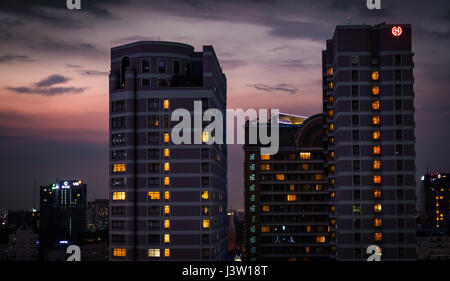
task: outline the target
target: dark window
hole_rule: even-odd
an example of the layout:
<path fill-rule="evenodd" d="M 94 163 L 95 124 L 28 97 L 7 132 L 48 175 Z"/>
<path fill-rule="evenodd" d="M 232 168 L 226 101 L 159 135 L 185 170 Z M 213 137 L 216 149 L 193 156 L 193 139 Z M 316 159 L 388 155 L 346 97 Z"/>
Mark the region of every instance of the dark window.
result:
<path fill-rule="evenodd" d="M 142 79 L 142 85 L 143 87 L 147 87 L 150 86 L 150 79 Z"/>
<path fill-rule="evenodd" d="M 111 223 L 112 229 L 124 229 L 126 224 L 127 223 L 123 220 L 111 220 Z"/>
<path fill-rule="evenodd" d="M 160 185 L 160 178 L 158 177 L 149 177 L 148 180 L 148 187 L 151 188 L 158 188 Z"/>
<path fill-rule="evenodd" d="M 352 66 L 358 66 L 359 62 L 359 56 L 357 55 L 352 55 L 351 59 Z"/>
<path fill-rule="evenodd" d="M 167 61 L 165 59 L 161 59 L 159 60 L 158 61 L 158 73 L 166 73 L 167 71 Z"/>
<path fill-rule="evenodd" d="M 185 75 L 188 76 L 191 74 L 191 65 L 190 63 L 186 63 L 185 66 Z"/>
<path fill-rule="evenodd" d="M 126 150 L 112 150 L 111 155 L 112 153 L 112 160 L 117 160 L 126 159 L 127 155 Z"/>
<path fill-rule="evenodd" d="M 352 139 L 355 141 L 359 140 L 360 137 L 359 130 L 353 130 L 352 135 Z"/>
<path fill-rule="evenodd" d="M 396 178 L 396 184 L 399 186 L 403 185 L 404 181 L 403 175 L 397 175 Z"/>
<path fill-rule="evenodd" d="M 143 61 L 142 59 L 142 72 L 150 72 L 150 61 L 148 59 L 144 59 Z"/>
<path fill-rule="evenodd" d="M 400 171 L 403 170 L 403 160 L 396 160 L 396 170 Z"/>
<path fill-rule="evenodd" d="M 148 171 L 151 172 L 159 172 L 159 164 L 157 163 L 151 163 L 149 164 L 148 165 Z"/>
<path fill-rule="evenodd" d="M 160 106 L 160 102 L 159 99 L 155 98 L 151 98 L 153 99 L 148 99 L 148 110 L 151 111 L 159 111 Z"/>
<path fill-rule="evenodd" d="M 163 87 L 167 86 L 167 82 L 166 79 L 158 79 L 158 87 Z"/>
<path fill-rule="evenodd" d="M 402 130 L 400 129 L 398 130 L 396 130 L 396 140 L 400 141 L 401 139 L 402 141 L 403 137 Z"/>
<path fill-rule="evenodd" d="M 123 116 L 121 117 L 112 118 L 112 129 L 120 129 L 125 128 L 126 122 L 126 118 Z"/>
<path fill-rule="evenodd" d="M 124 57 L 122 60 L 121 65 L 121 78 L 120 83 L 121 83 L 120 87 L 123 88 L 125 87 L 126 81 L 126 70 L 128 66 L 129 68 L 130 62 L 128 57 Z"/>
<path fill-rule="evenodd" d="M 111 184 L 113 187 L 118 186 L 122 186 L 126 185 L 126 178 L 112 178 L 111 180 Z"/>
<path fill-rule="evenodd" d="M 402 94 L 402 86 L 400 85 L 395 85 L 395 95 L 397 96 L 401 96 Z"/>
<path fill-rule="evenodd" d="M 159 149 L 149 149 L 148 152 L 148 159 L 158 159 L 160 158 L 159 153 Z"/>
<path fill-rule="evenodd" d="M 354 175 L 353 178 L 353 185 L 355 186 L 359 186 L 360 184 L 360 176 L 358 175 Z"/>
<path fill-rule="evenodd" d="M 202 258 L 209 258 L 210 256 L 210 250 L 208 248 L 204 248 L 203 250 L 202 248 Z"/>
<path fill-rule="evenodd" d="M 404 211 L 404 205 L 402 204 L 398 204 L 397 207 L 397 213 L 402 214 Z"/>
<path fill-rule="evenodd" d="M 378 66 L 379 62 L 379 58 L 375 56 L 373 57 L 372 58 L 372 65 L 374 66 Z"/>
<path fill-rule="evenodd" d="M 401 65 L 401 55 L 395 55 L 394 61 L 395 65 Z"/>
<path fill-rule="evenodd" d="M 209 172 L 209 163 L 202 163 L 201 166 L 201 171 L 204 172 Z"/>
<path fill-rule="evenodd" d="M 353 115 L 352 118 L 352 125 L 354 126 L 358 126 L 359 124 L 359 115 Z"/>
<path fill-rule="evenodd" d="M 395 124 L 398 125 L 402 125 L 402 115 L 396 115 L 395 118 Z"/>
<path fill-rule="evenodd" d="M 352 96 L 358 96 L 359 94 L 359 87 L 356 85 L 352 85 Z"/>
<path fill-rule="evenodd" d="M 352 100 L 352 111 L 358 111 L 359 109 L 359 102 L 358 100 L 354 100 L 353 102 Z"/>
<path fill-rule="evenodd" d="M 112 215 L 125 215 L 125 206 L 113 206 L 112 205 L 111 210 Z"/>
<path fill-rule="evenodd" d="M 209 158 L 209 149 L 207 148 L 202 148 L 201 151 L 201 157 L 204 158 Z"/>
<path fill-rule="evenodd" d="M 352 81 L 358 81 L 358 72 L 359 71 L 353 70 L 351 74 L 352 76 Z"/>
<path fill-rule="evenodd" d="M 209 244 L 210 239 L 209 238 L 209 234 L 202 234 L 202 244 Z"/>
<path fill-rule="evenodd" d="M 126 138 L 124 133 L 120 133 L 122 134 L 112 134 L 111 138 L 112 144 L 113 145 L 122 145 L 126 143 Z"/>
<path fill-rule="evenodd" d="M 402 79 L 401 70 L 395 70 L 394 74 L 395 76 L 395 80 L 398 81 Z"/>
<path fill-rule="evenodd" d="M 354 200 L 359 200 L 361 199 L 360 195 L 361 196 L 360 192 L 361 194 L 360 190 L 353 190 L 353 196 Z"/>
<path fill-rule="evenodd" d="M 180 74 L 180 61 L 175 60 L 174 62 L 173 60 L 173 73 L 176 74 Z"/>
<path fill-rule="evenodd" d="M 397 200 L 403 200 L 404 198 L 404 191 L 402 189 L 398 189 L 397 192 Z"/>
<path fill-rule="evenodd" d="M 360 161 L 358 160 L 353 160 L 353 170 L 355 171 L 359 171 L 360 169 Z"/>
<path fill-rule="evenodd" d="M 402 155 L 403 153 L 403 146 L 401 144 L 397 144 L 396 147 L 396 151 L 395 149 L 396 156 Z"/>
<path fill-rule="evenodd" d="M 355 228 L 360 228 L 361 226 L 361 219 L 353 219 L 354 227 Z"/>
<path fill-rule="evenodd" d="M 399 218 L 397 222 L 398 229 L 399 228 L 403 228 L 404 226 L 404 219 L 400 218 Z"/>
<path fill-rule="evenodd" d="M 148 135 L 148 144 L 158 144 L 160 143 L 160 139 L 159 132 L 149 132 Z"/>
<path fill-rule="evenodd" d="M 361 233 L 355 233 L 354 236 L 354 242 L 358 243 L 361 242 Z M 361 252 L 359 248 L 359 253 Z"/>
<path fill-rule="evenodd" d="M 160 221 L 158 220 L 149 220 L 148 223 L 148 230 L 159 230 L 160 228 Z M 159 214 L 159 207 L 157 206 L 151 206 L 147 209 L 149 210 L 148 214 L 151 215 L 155 214 Z M 158 210 L 158 212 L 153 213 L 157 208 Z"/>
<path fill-rule="evenodd" d="M 396 99 L 395 102 L 395 110 L 402 110 L 402 100 L 398 99 Z"/>
<path fill-rule="evenodd" d="M 112 243 L 125 243 L 125 235 L 114 235 L 114 233 L 111 237 L 112 239 Z"/>
<path fill-rule="evenodd" d="M 203 187 L 208 187 L 209 185 L 209 177 L 202 177 L 201 179 L 201 183 Z"/>
<path fill-rule="evenodd" d="M 403 258 L 405 255 L 405 249 L 403 248 L 398 248 L 398 257 Z M 403 237 L 402 239 L 404 239 Z M 400 240 L 399 241 L 400 243 Z"/>
<path fill-rule="evenodd" d="M 360 150 L 358 145 L 353 145 L 353 156 L 359 156 L 360 154 Z"/>
<path fill-rule="evenodd" d="M 111 107 L 111 111 L 115 113 L 116 112 L 124 112 L 125 110 L 125 100 L 121 100 L 119 101 L 113 101 Z"/>
<path fill-rule="evenodd" d="M 159 244 L 160 242 L 160 235 L 158 234 L 150 234 L 152 235 L 148 235 L 148 243 L 151 244 Z"/>

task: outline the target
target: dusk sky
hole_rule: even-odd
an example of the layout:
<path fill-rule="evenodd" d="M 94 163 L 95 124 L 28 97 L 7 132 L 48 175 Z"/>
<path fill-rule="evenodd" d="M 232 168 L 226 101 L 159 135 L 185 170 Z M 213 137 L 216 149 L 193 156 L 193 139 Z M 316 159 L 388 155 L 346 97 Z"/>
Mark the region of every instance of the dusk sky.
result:
<path fill-rule="evenodd" d="M 228 108 L 277 108 L 284 112 L 308 116 L 321 111 L 321 52 L 325 47 L 325 40 L 331 38 L 336 25 L 352 24 L 412 23 L 415 87 L 416 153 L 417 180 L 428 168 L 450 173 L 450 101 L 449 97 L 450 82 L 450 0 L 381 0 L 382 10 L 367 10 L 366 0 L 294 0 L 290 1 L 184 0 L 173 1 L 115 0 L 82 0 L 82 11 L 71 11 L 66 8 L 66 0 L 0 0 L 0 208 L 18 209 L 33 207 L 33 180 L 38 186 L 52 183 L 57 179 L 81 179 L 87 183 L 89 199 L 107 198 L 108 182 L 108 78 L 111 47 L 141 40 L 175 41 L 189 44 L 200 50 L 203 45 L 213 45 L 228 81 Z M 243 154 L 241 145 L 230 145 L 229 150 L 229 206 L 243 208 Z"/>

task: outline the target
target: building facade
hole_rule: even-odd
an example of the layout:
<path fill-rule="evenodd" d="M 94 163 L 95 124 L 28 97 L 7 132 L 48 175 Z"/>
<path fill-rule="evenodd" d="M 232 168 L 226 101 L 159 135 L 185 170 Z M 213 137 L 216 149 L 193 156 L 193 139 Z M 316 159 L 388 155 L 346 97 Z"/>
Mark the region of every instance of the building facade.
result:
<path fill-rule="evenodd" d="M 336 253 L 336 260 L 365 260 L 368 256 L 366 250 L 369 245 L 378 245 L 381 249 L 381 260 L 415 260 L 416 235 L 415 206 L 415 157 L 413 68 L 414 68 L 411 37 L 411 26 L 406 24 L 398 25 L 381 24 L 376 26 L 362 25 L 337 26 L 332 39 L 326 41 L 326 49 L 323 53 L 323 100 L 325 167 L 330 190 L 335 192 L 334 202 L 335 210 L 332 215 L 336 223 Z"/>
<path fill-rule="evenodd" d="M 321 113 L 309 118 L 284 114 L 280 114 L 280 126 L 279 130 L 280 142 L 278 153 L 274 155 L 264 155 L 260 153 L 260 146 L 247 143 L 244 147 L 245 157 L 244 167 L 246 227 L 245 231 L 246 245 L 246 259 L 252 261 L 281 261 L 326 260 L 330 258 L 330 252 L 336 250 L 334 246 L 329 244 L 330 237 L 336 235 L 330 232 L 329 226 L 330 222 L 329 217 L 330 210 L 329 197 L 335 195 L 328 192 L 323 166 L 323 136 L 322 132 L 323 120 Z"/>
<path fill-rule="evenodd" d="M 93 201 L 88 202 L 87 217 L 87 227 L 88 231 L 99 231 L 108 230 L 109 216 L 109 199 L 96 199 Z"/>
<path fill-rule="evenodd" d="M 421 195 L 421 221 L 423 230 L 430 232 L 441 233 L 449 233 L 450 227 L 450 174 L 438 173 L 430 173 L 425 175 L 421 179 L 421 185 L 420 189 Z"/>
<path fill-rule="evenodd" d="M 9 237 L 9 260 L 18 261 L 34 261 L 38 260 L 39 256 L 39 235 L 34 233 L 32 228 L 25 224 L 21 224 Z"/>
<path fill-rule="evenodd" d="M 206 143 L 210 136 L 204 131 L 194 131 L 192 137 L 201 137 L 198 144 L 174 144 L 170 131 L 178 122 L 171 121 L 171 113 L 177 109 L 186 109 L 192 116 L 195 101 L 201 102 L 203 111 L 213 107 L 225 114 L 226 104 L 226 80 L 212 46 L 203 46 L 202 52 L 196 52 L 192 46 L 180 43 L 155 41 L 144 41 L 111 48 L 110 97 L 110 254 L 112 260 L 221 260 L 226 253 L 227 165 L 227 150 L 225 145 Z"/>

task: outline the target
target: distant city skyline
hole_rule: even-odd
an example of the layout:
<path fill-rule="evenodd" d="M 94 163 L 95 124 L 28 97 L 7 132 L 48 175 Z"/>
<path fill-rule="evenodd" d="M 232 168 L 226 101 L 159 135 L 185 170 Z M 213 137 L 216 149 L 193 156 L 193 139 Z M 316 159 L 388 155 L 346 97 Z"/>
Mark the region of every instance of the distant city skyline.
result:
<path fill-rule="evenodd" d="M 5 1 L 0 2 L 0 76 L 0 141 L 2 181 L 0 185 L 0 207 L 13 210 L 33 207 L 33 181 L 39 186 L 49 184 L 58 179 L 80 178 L 88 184 L 88 199 L 107 198 L 108 182 L 108 94 L 109 52 L 111 47 L 141 40 L 181 41 L 192 45 L 198 50 L 203 45 L 213 45 L 228 79 L 228 108 L 278 108 L 283 112 L 309 116 L 321 111 L 321 52 L 325 47 L 324 41 L 332 36 L 335 25 L 346 24 L 349 15 L 351 24 L 408 23 L 412 24 L 415 68 L 416 174 L 416 181 L 428 169 L 443 172 L 450 172 L 450 148 L 442 144 L 450 137 L 447 123 L 450 118 L 450 102 L 446 96 L 450 65 L 448 51 L 450 39 L 448 27 L 450 20 L 450 5 L 448 1 L 434 1 L 432 5 L 425 1 L 383 1 L 381 10 L 368 11 L 364 1 L 311 1 L 181 1 L 100 0 L 83 2 L 83 11 L 68 11 L 64 0 L 36 4 L 31 2 Z M 230 145 L 228 178 L 229 206 L 243 210 L 243 160 L 242 145 Z"/>

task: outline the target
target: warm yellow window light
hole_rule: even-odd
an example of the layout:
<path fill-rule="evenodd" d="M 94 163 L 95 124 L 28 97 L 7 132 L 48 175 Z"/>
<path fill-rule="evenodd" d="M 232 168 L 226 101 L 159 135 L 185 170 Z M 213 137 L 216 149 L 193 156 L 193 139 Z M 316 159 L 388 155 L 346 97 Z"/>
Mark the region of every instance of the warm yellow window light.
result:
<path fill-rule="evenodd" d="M 330 81 L 328 84 L 328 88 L 331 89 L 333 89 L 333 85 L 334 87 L 333 82 Z"/>
<path fill-rule="evenodd" d="M 330 131 L 334 131 L 334 124 L 332 123 L 330 123 L 329 128 Z"/>
<path fill-rule="evenodd" d="M 148 257 L 160 257 L 160 249 L 148 249 Z"/>
<path fill-rule="evenodd" d="M 169 100 L 165 99 L 164 102 L 164 109 L 169 109 Z"/>
<path fill-rule="evenodd" d="M 167 229 L 170 227 L 170 220 L 164 220 L 164 228 Z"/>
<path fill-rule="evenodd" d="M 280 181 L 284 181 L 285 179 L 285 175 L 283 174 L 276 174 L 275 176 L 276 180 Z"/>
<path fill-rule="evenodd" d="M 116 173 L 121 172 L 125 172 L 126 170 L 126 164 L 113 164 L 113 172 Z"/>
<path fill-rule="evenodd" d="M 269 212 L 270 210 L 270 206 L 268 205 L 263 205 L 262 208 L 263 212 Z"/>
<path fill-rule="evenodd" d="M 307 232 L 311 232 L 311 226 L 308 225 L 306 228 L 306 230 Z"/>
<path fill-rule="evenodd" d="M 328 110 L 328 115 L 330 118 L 334 116 L 334 111 L 332 110 Z"/>
<path fill-rule="evenodd" d="M 261 154 L 261 160 L 270 160 L 270 154 Z"/>
<path fill-rule="evenodd" d="M 325 243 L 325 236 L 317 236 L 316 238 L 316 242 L 319 243 Z"/>
<path fill-rule="evenodd" d="M 376 116 L 372 116 L 372 124 L 375 125 L 379 125 L 380 123 L 380 116 L 378 115 L 374 115 Z"/>
<path fill-rule="evenodd" d="M 378 233 L 378 232 L 374 234 L 375 241 L 381 241 L 382 239 L 382 233 Z"/>
<path fill-rule="evenodd" d="M 261 232 L 270 232 L 270 226 L 261 226 Z"/>
<path fill-rule="evenodd" d="M 378 95 L 380 91 L 380 87 L 378 86 L 374 86 L 372 89 L 372 94 L 374 95 Z"/>
<path fill-rule="evenodd" d="M 374 140 L 379 140 L 381 136 L 381 132 L 378 130 L 374 131 L 373 130 L 372 137 Z"/>
<path fill-rule="evenodd" d="M 374 175 L 373 178 L 373 183 L 376 184 L 380 184 L 381 182 L 381 175 Z"/>
<path fill-rule="evenodd" d="M 164 151 L 164 155 L 165 157 L 169 157 L 170 155 L 170 150 L 167 148 L 165 148 Z"/>
<path fill-rule="evenodd" d="M 381 227 L 382 225 L 382 220 L 379 218 L 375 218 L 374 222 L 374 226 L 377 227 Z"/>
<path fill-rule="evenodd" d="M 270 169 L 270 164 L 261 164 L 261 170 L 265 171 L 269 171 Z"/>
<path fill-rule="evenodd" d="M 379 155 L 381 152 L 381 147 L 377 145 L 378 146 L 373 146 L 373 154 L 375 155 Z"/>
<path fill-rule="evenodd" d="M 330 194 L 330 198 L 333 199 L 335 198 L 335 192 L 331 192 Z"/>
<path fill-rule="evenodd" d="M 164 256 L 166 257 L 170 257 L 170 249 L 165 249 L 164 252 Z"/>
<path fill-rule="evenodd" d="M 164 171 L 169 171 L 170 169 L 170 163 L 166 162 L 165 164 L 164 162 Z"/>
<path fill-rule="evenodd" d="M 169 143 L 170 139 L 170 137 L 169 133 L 164 133 L 164 141 L 165 143 Z"/>
<path fill-rule="evenodd" d="M 308 254 L 310 253 L 310 248 L 311 247 L 307 246 L 305 248 L 305 253 Z"/>
<path fill-rule="evenodd" d="M 164 198 L 165 200 L 169 200 L 170 198 L 170 192 L 169 191 L 165 191 L 164 194 Z"/>
<path fill-rule="evenodd" d="M 291 191 L 294 191 L 295 189 L 295 185 L 293 184 L 292 183 L 289 187 L 290 192 Z"/>
<path fill-rule="evenodd" d="M 201 195 L 202 199 L 206 199 L 205 200 L 209 198 L 209 192 L 207 191 L 203 191 Z"/>
<path fill-rule="evenodd" d="M 206 143 L 209 141 L 209 132 L 207 131 L 203 131 L 202 134 L 202 140 L 205 144 Z"/>
<path fill-rule="evenodd" d="M 125 257 L 126 255 L 126 249 L 122 248 L 114 248 L 113 251 L 113 256 L 118 257 Z"/>
<path fill-rule="evenodd" d="M 204 219 L 202 222 L 203 229 L 204 228 L 209 228 L 210 224 L 210 221 L 208 219 Z"/>
<path fill-rule="evenodd" d="M 149 199 L 152 200 L 159 200 L 160 198 L 160 192 L 152 191 L 150 192 L 148 192 Z"/>
<path fill-rule="evenodd" d="M 372 104 L 372 109 L 375 110 L 379 110 L 380 108 L 380 101 L 376 100 L 378 101 L 373 101 Z"/>
<path fill-rule="evenodd" d="M 164 234 L 164 242 L 166 243 L 170 243 L 170 234 Z"/>
<path fill-rule="evenodd" d="M 334 72 L 333 68 L 331 67 L 327 69 L 327 76 L 332 76 Z"/>
<path fill-rule="evenodd" d="M 377 81 L 375 80 L 379 80 L 379 76 L 380 76 L 378 71 L 373 71 L 375 72 L 372 72 L 371 76 L 372 80 Z"/>
<path fill-rule="evenodd" d="M 170 206 L 169 205 L 165 205 L 164 208 L 164 214 L 170 214 Z"/>
<path fill-rule="evenodd" d="M 330 137 L 329 139 L 329 143 L 332 144 L 334 144 L 334 137 Z"/>
<path fill-rule="evenodd" d="M 382 206 L 379 202 L 378 204 L 375 204 L 374 207 L 374 212 L 381 212 L 382 210 Z"/>
<path fill-rule="evenodd" d="M 297 199 L 297 195 L 293 194 L 288 194 L 287 197 L 287 201 L 296 201 Z"/>
<path fill-rule="evenodd" d="M 377 169 L 376 170 L 381 168 L 381 161 L 379 160 L 374 160 L 373 163 L 373 169 Z"/>
<path fill-rule="evenodd" d="M 381 190 L 379 189 L 375 189 L 373 193 L 373 197 L 376 199 L 381 199 Z"/>
<path fill-rule="evenodd" d="M 309 152 L 301 152 L 300 154 L 300 158 L 304 160 L 307 160 L 311 158 L 311 153 Z"/>
<path fill-rule="evenodd" d="M 170 178 L 168 177 L 164 177 L 164 185 L 169 185 L 170 183 Z"/>
<path fill-rule="evenodd" d="M 113 200 L 125 200 L 126 194 L 125 196 L 125 192 L 113 192 Z"/>

